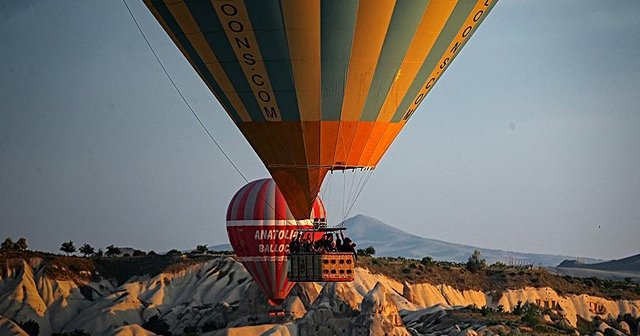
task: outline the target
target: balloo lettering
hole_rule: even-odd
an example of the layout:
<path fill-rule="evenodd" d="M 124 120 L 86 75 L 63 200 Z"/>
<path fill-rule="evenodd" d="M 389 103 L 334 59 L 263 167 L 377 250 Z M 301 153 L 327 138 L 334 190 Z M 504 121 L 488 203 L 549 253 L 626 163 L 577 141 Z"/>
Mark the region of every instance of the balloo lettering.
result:
<path fill-rule="evenodd" d="M 470 35 L 474 28 L 479 22 L 482 17 L 485 13 L 485 9 L 477 9 L 471 17 L 473 19 L 461 31 L 460 35 L 456 37 L 455 42 L 448 52 L 442 57 L 436 72 L 432 72 L 431 76 L 420 91 L 405 114 L 403 118 L 404 121 L 408 120 L 419 106 L 423 99 L 439 78 L 453 59 L 461 46 Z M 484 7 L 488 7 L 496 0 L 485 0 L 483 4 Z"/>
<path fill-rule="evenodd" d="M 241 14 L 241 7 L 235 4 L 227 3 L 219 4 L 219 7 L 217 11 L 222 23 L 227 30 L 226 32 L 236 55 L 238 57 L 244 73 L 247 78 L 265 119 L 271 120 L 278 119 L 280 114 L 275 101 L 273 93 L 269 87 L 266 69 L 257 62 L 259 50 L 252 44 L 251 31 L 249 22 L 243 22 L 244 18 Z"/>

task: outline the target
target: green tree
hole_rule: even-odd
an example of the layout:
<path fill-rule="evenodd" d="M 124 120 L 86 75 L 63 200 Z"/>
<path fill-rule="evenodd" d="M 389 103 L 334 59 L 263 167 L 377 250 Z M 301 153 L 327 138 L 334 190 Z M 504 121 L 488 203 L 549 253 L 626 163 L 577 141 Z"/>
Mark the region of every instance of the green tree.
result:
<path fill-rule="evenodd" d="M 121 250 L 117 247 L 113 245 L 110 245 L 106 247 L 106 253 L 105 253 L 107 257 L 110 257 L 121 254 Z"/>
<path fill-rule="evenodd" d="M 1 244 L 0 245 L 0 249 L 7 251 L 12 250 L 14 246 L 14 244 L 11 238 L 7 237 L 3 243 Z"/>
<path fill-rule="evenodd" d="M 22 251 L 26 251 L 28 247 L 26 239 L 21 237 L 14 243 L 13 248 L 15 250 Z"/>
<path fill-rule="evenodd" d="M 420 262 L 422 262 L 420 263 L 426 266 L 429 266 L 434 264 L 433 258 L 429 256 L 426 256 L 422 258 Z"/>
<path fill-rule="evenodd" d="M 476 250 L 474 250 L 473 254 L 469 258 L 466 267 L 469 271 L 474 272 L 481 270 L 487 267 L 487 263 L 486 260 L 481 258 L 480 251 Z"/>
<path fill-rule="evenodd" d="M 88 244 L 88 243 L 84 243 L 79 249 L 79 252 L 83 254 L 86 257 L 95 253 L 95 248 Z"/>
<path fill-rule="evenodd" d="M 195 252 L 202 254 L 204 254 L 208 252 L 208 249 L 207 244 L 203 244 L 205 245 L 197 245 Z"/>
<path fill-rule="evenodd" d="M 371 255 L 369 256 L 375 255 L 376 252 L 374 247 L 372 246 L 368 246 L 370 247 L 365 248 L 365 252 L 369 255 Z"/>
<path fill-rule="evenodd" d="M 77 252 L 76 251 L 76 247 L 75 247 L 73 242 L 71 241 L 67 242 L 65 242 L 61 244 L 61 246 L 60 250 L 66 253 L 67 255 L 67 256 L 71 253 Z"/>
<path fill-rule="evenodd" d="M 357 251 L 357 255 L 362 256 L 371 256 L 375 254 L 375 249 L 372 245 L 364 249 L 358 249 Z"/>

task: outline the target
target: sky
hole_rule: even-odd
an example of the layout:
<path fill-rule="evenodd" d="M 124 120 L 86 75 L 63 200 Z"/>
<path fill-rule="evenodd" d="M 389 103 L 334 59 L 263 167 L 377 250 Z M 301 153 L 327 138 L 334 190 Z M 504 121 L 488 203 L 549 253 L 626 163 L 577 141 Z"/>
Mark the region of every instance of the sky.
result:
<path fill-rule="evenodd" d="M 415 235 L 458 243 L 509 250 L 611 259 L 640 253 L 640 19 L 640 2 L 635 0 L 501 0 L 412 117 L 380 163 L 349 214 L 367 214 Z M 26 237 L 31 248 L 54 251 L 67 240 L 102 247 L 112 244 L 159 251 L 226 242 L 225 213 L 230 198 L 245 183 L 207 136 L 161 70 L 121 1 L 30 1 L 0 0 L 0 239 Z M 193 108 L 244 175 L 251 180 L 268 176 L 268 172 L 219 104 L 140 1 L 127 2 L 158 55 Z M 333 176 L 328 210 L 334 223 L 343 216 L 339 176 Z"/>

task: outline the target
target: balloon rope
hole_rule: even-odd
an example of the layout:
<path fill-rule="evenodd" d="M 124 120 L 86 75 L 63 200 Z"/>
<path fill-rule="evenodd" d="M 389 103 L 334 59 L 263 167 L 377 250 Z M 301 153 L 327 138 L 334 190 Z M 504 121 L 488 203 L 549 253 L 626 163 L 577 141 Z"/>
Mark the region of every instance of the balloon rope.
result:
<path fill-rule="evenodd" d="M 342 170 L 343 178 L 342 206 L 342 222 L 344 222 L 346 210 L 347 206 L 346 205 L 347 200 L 345 199 L 346 189 L 346 175 L 345 170 Z"/>
<path fill-rule="evenodd" d="M 351 213 L 350 212 L 355 204 L 356 204 L 356 202 L 367 183 L 369 179 L 373 174 L 374 170 L 373 169 L 368 172 L 363 184 L 362 185 L 355 198 L 353 202 L 347 211 L 347 213 Z M 342 225 L 344 226 L 344 220 Z"/>
<path fill-rule="evenodd" d="M 356 179 L 357 173 L 356 175 L 355 169 L 352 170 L 352 174 L 351 181 L 349 191 L 347 199 L 347 203 L 346 207 L 348 208 L 353 196 L 355 196 L 353 192 L 354 183 Z M 345 220 L 348 215 L 349 214 L 345 214 Z"/>
<path fill-rule="evenodd" d="M 355 196 L 358 194 L 361 189 L 364 178 L 367 174 L 368 173 L 362 170 L 361 170 L 359 174 L 360 176 L 356 185 L 356 187 L 354 190 L 353 198 L 350 197 L 351 202 L 348 208 L 348 209 L 352 208 L 356 201 L 356 200 Z M 347 212 L 347 218 L 349 215 L 349 210 Z M 355 179 L 355 170 L 354 172 L 354 181 Z"/>
<path fill-rule="evenodd" d="M 206 127 L 202 121 L 188 102 L 168 72 L 150 43 L 137 21 L 134 15 L 125 0 L 123 2 L 135 24 L 149 48 L 168 79 L 200 125 L 204 130 L 215 145 L 220 151 L 241 177 L 248 183 L 249 181 L 227 154 L 216 140 L 211 133 Z"/>

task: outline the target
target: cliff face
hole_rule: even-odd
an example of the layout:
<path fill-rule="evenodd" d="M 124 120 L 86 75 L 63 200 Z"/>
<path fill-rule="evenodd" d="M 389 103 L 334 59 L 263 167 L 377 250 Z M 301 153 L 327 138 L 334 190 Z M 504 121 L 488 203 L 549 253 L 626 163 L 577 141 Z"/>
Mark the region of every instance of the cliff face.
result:
<path fill-rule="evenodd" d="M 448 285 L 416 284 L 400 283 L 393 279 L 358 268 L 354 283 L 298 284 L 283 305 L 289 314 L 283 317 L 270 317 L 264 298 L 242 265 L 230 257 L 216 257 L 210 260 L 193 264 L 173 273 L 160 273 L 154 276 L 136 276 L 119 285 L 113 280 L 101 280 L 94 274 L 76 274 L 76 276 L 54 277 L 45 272 L 42 259 L 15 260 L 3 270 L 0 280 L 0 335 L 25 335 L 19 324 L 32 319 L 40 325 L 40 335 L 81 329 L 94 335 L 152 335 L 141 325 L 154 316 L 160 316 L 175 336 L 187 330 L 198 330 L 210 335 L 393 335 L 427 334 L 444 326 L 432 321 L 443 321 L 446 308 L 471 305 L 493 307 L 503 306 L 506 311 L 512 310 L 520 302 L 528 302 L 557 311 L 571 325 L 575 327 L 579 318 L 589 321 L 597 317 L 604 320 L 617 318 L 627 314 L 637 319 L 640 314 L 640 301 L 612 300 L 586 295 L 560 295 L 550 288 L 526 288 L 511 290 L 486 292 L 470 290 L 460 291 Z M 471 332 L 453 323 L 446 331 L 461 334 Z M 482 325 L 470 325 L 469 328 L 482 329 Z"/>

